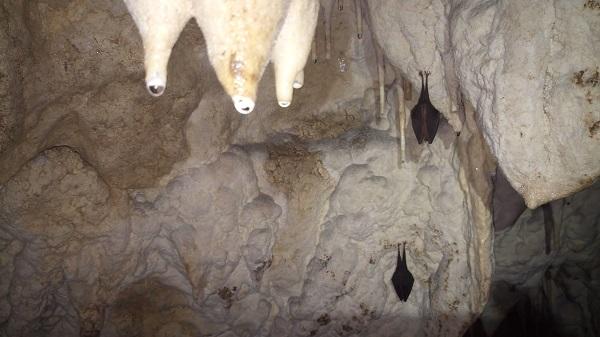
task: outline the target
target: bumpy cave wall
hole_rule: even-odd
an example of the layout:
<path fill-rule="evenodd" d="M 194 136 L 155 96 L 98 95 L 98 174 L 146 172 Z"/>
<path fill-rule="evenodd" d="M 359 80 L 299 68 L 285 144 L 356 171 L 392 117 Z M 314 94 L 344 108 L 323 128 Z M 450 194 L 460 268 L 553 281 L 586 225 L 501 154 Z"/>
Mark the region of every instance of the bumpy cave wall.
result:
<path fill-rule="evenodd" d="M 598 257 L 600 253 L 600 243 L 598 230 L 600 223 L 600 183 L 596 184 L 572 196 L 550 203 L 554 225 L 552 236 L 550 254 L 545 254 L 544 212 L 541 208 L 525 211 L 514 226 L 497 233 L 494 245 L 495 259 L 495 270 L 490 299 L 481 317 L 489 335 L 501 325 L 504 318 L 519 301 L 528 298 L 534 305 L 533 309 L 540 313 L 546 309 L 552 316 L 551 322 L 546 322 L 559 336 L 597 336 L 600 332 L 600 299 L 599 295 L 600 263 Z"/>
<path fill-rule="evenodd" d="M 333 45 L 330 59 L 325 58 L 323 17 L 317 30 L 318 62 L 305 67 L 305 87 L 295 92 L 291 108 L 281 110 L 276 103 L 272 68 L 268 67 L 260 85 L 254 113 L 241 117 L 221 87 L 207 57 L 203 34 L 193 22 L 188 23 L 174 48 L 169 64 L 169 87 L 161 98 L 150 98 L 144 87 L 142 43 L 130 16 L 121 0 L 37 1 L 6 0 L 0 8 L 0 256 L 0 334 L 11 336 L 414 336 L 459 336 L 486 304 L 492 273 L 492 229 L 489 209 L 493 161 L 485 143 L 496 129 L 479 127 L 490 111 L 478 101 L 484 95 L 470 90 L 462 76 L 481 72 L 479 67 L 455 69 L 443 51 L 472 45 L 447 44 L 446 33 L 460 9 L 477 14 L 481 8 L 467 1 L 421 3 L 380 1 L 363 2 L 365 21 L 363 39 L 356 39 L 355 6 L 347 0 L 343 11 L 332 11 Z M 408 129 L 406 162 L 400 163 L 396 88 L 403 77 L 417 86 L 416 69 L 430 68 L 438 78 L 431 80 L 433 101 L 447 116 L 432 146 L 419 146 Z M 396 243 L 407 241 L 408 264 L 415 278 L 414 289 L 407 303 L 400 303 L 389 282 L 396 260 Z M 377 117 L 378 95 L 373 35 L 386 54 L 384 115 Z M 580 78 L 594 96 L 596 88 L 585 71 Z M 412 107 L 418 97 L 415 92 L 405 105 Z M 501 165 L 514 163 L 499 156 Z M 387 15 L 402 15 L 399 21 Z"/>
<path fill-rule="evenodd" d="M 481 129 L 492 152 L 512 185 L 524 198 L 529 207 L 534 208 L 544 203 L 564 197 L 591 185 L 600 175 L 600 84 L 600 3 L 596 0 L 562 1 L 539 0 L 526 2 L 462 0 L 455 1 L 384 0 L 369 2 L 372 27 L 390 62 L 416 83 L 418 69 L 430 69 L 437 78 L 431 89 L 432 100 L 455 127 L 460 124 L 461 116 L 454 113 L 456 102 L 465 99 L 476 109 Z"/>
<path fill-rule="evenodd" d="M 484 306 L 491 276 L 490 215 L 484 206 L 489 198 L 489 172 L 493 169 L 473 119 L 459 138 L 447 124 L 441 126 L 436 143 L 421 147 L 409 136 L 405 163 L 400 162 L 396 123 L 395 70 L 387 66 L 385 115 L 375 119 L 378 101 L 376 64 L 368 26 L 361 41 L 356 38 L 353 5 L 333 15 L 333 43 L 331 59 L 325 58 L 322 20 L 318 29 L 318 63 L 307 66 L 305 87 L 297 92 L 291 108 L 282 110 L 275 104 L 272 71 L 268 68 L 261 84 L 256 110 L 246 118 L 235 112 L 208 62 L 201 33 L 191 22 L 176 43 L 169 66 L 170 87 L 162 98 L 150 98 L 144 90 L 141 45 L 135 27 L 123 4 L 116 1 L 10 1 L 3 4 L 3 43 L 7 45 L 3 81 L 12 93 L 4 97 L 0 201 L 0 244 L 1 250 L 0 331 L 7 336 L 203 336 L 448 335 L 459 335 Z M 396 244 L 407 240 L 408 265 L 417 280 L 408 303 L 400 303 L 389 281 L 396 262 Z"/>

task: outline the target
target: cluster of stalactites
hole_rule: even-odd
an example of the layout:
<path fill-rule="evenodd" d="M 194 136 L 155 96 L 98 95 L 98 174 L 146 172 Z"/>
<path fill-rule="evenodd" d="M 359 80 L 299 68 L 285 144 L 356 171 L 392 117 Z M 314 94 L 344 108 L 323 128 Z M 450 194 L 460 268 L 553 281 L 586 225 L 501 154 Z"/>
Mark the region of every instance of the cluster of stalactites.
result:
<path fill-rule="evenodd" d="M 254 108 L 258 83 L 268 62 L 272 62 L 275 70 L 277 98 L 280 106 L 287 107 L 292 102 L 293 89 L 303 87 L 304 77 L 303 69 L 309 54 L 318 16 L 319 0 L 249 0 L 245 1 L 233 0 L 124 0 L 137 26 L 143 41 L 145 56 L 146 84 L 150 95 L 159 96 L 164 93 L 167 81 L 167 66 L 171 51 L 183 28 L 191 18 L 195 18 L 205 37 L 209 59 L 224 89 L 232 99 L 237 111 L 244 114 L 250 113 Z"/>

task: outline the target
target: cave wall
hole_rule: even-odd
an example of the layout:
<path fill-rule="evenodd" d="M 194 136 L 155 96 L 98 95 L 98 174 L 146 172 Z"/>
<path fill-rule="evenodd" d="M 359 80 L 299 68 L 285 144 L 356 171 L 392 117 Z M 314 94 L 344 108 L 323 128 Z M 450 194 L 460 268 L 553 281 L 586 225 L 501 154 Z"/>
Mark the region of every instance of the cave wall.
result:
<path fill-rule="evenodd" d="M 377 78 L 373 41 L 365 20 L 363 39 L 356 39 L 355 7 L 350 4 L 332 14 L 332 53 L 327 59 L 323 18 L 317 29 L 317 63 L 307 66 L 305 87 L 297 91 L 291 108 L 282 109 L 276 104 L 273 71 L 268 67 L 261 82 L 255 111 L 249 116 L 237 114 L 209 64 L 201 32 L 193 22 L 187 25 L 174 48 L 169 65 L 169 89 L 158 99 L 144 92 L 141 42 L 123 3 L 116 1 L 46 1 L 5 3 L 3 13 L 14 23 L 2 33 L 15 48 L 6 52 L 21 56 L 8 59 L 21 82 L 7 82 L 17 94 L 9 96 L 2 115 L 11 133 L 0 156 L 0 245 L 1 249 L 0 332 L 10 336 L 198 336 L 232 336 L 421 335 L 454 336 L 460 334 L 484 305 L 491 276 L 489 190 L 490 157 L 475 122 L 472 108 L 467 113 L 471 126 L 458 135 L 444 123 L 433 146 L 419 146 L 409 132 L 405 163 L 400 160 L 397 124 L 396 69 L 387 64 L 384 115 L 379 117 Z M 396 244 L 407 241 L 408 264 L 416 280 L 409 302 L 400 303 L 390 283 L 396 260 Z M 412 106 L 418 97 L 415 93 L 405 105 Z"/>
<path fill-rule="evenodd" d="M 495 170 L 494 155 L 531 206 L 575 191 L 598 176 L 597 137 L 586 134 L 595 129 L 597 46 L 597 6 L 536 3 L 557 17 L 554 27 L 571 23 L 576 14 L 584 14 L 576 26 L 584 33 L 568 47 L 543 59 L 547 29 L 531 38 L 541 45 L 531 57 L 521 58 L 518 26 L 527 24 L 517 5 L 463 1 L 439 2 L 347 1 L 340 12 L 334 1 L 324 1 L 315 38 L 317 59 L 306 66 L 304 88 L 295 91 L 293 104 L 285 110 L 277 105 L 274 70 L 268 65 L 259 86 L 254 113 L 238 115 L 210 63 L 203 34 L 194 21 L 187 24 L 174 47 L 168 66 L 169 87 L 162 97 L 150 97 L 144 88 L 143 49 L 138 31 L 124 4 L 120 0 L 82 1 L 7 1 L 0 8 L 0 100 L 0 273 L 0 334 L 11 336 L 254 336 L 460 336 L 486 304 L 493 271 L 490 176 Z M 401 161 L 397 87 L 405 79 L 418 89 L 417 70 L 432 69 L 431 100 L 446 116 L 434 144 L 420 147 L 407 129 L 406 161 Z M 591 47 L 580 55 L 585 69 L 551 69 L 562 74 L 545 97 L 534 91 L 527 102 L 522 86 L 506 89 L 519 73 L 569 59 L 585 38 L 592 37 Z M 407 303 L 400 303 L 389 281 L 395 267 L 397 243 L 407 242 L 408 265 L 416 280 Z M 379 104 L 376 46 L 383 47 L 385 64 L 383 108 Z M 555 96 L 544 127 L 537 129 L 537 106 Z M 524 99 L 529 113 L 498 101 L 509 94 Z M 527 147 L 514 140 L 515 124 L 532 131 Z M 357 39 L 356 2 L 364 13 L 362 39 Z M 329 58 L 325 38 L 325 20 L 331 23 L 333 40 Z M 546 170 L 542 180 L 534 180 L 529 170 L 533 167 Z M 577 144 L 572 160 L 555 160 Z M 417 89 L 404 103 L 410 108 L 417 102 Z M 566 28 L 555 35 L 563 39 L 576 33 Z M 551 130 L 570 137 L 545 137 Z M 581 131 L 581 120 L 593 123 Z M 566 123 L 564 110 L 575 116 Z M 536 75 L 529 80 L 538 84 L 542 79 Z M 504 50 L 492 36 L 503 40 Z"/>
<path fill-rule="evenodd" d="M 507 314 L 519 299 L 528 298 L 536 305 L 535 309 L 541 312 L 543 299 L 552 317 L 552 329 L 561 336 L 594 336 L 599 334 L 600 326 L 598 289 L 599 271 L 598 254 L 600 254 L 598 227 L 600 223 L 600 184 L 596 184 L 572 196 L 551 203 L 553 226 L 550 254 L 545 254 L 544 212 L 541 208 L 525 211 L 514 226 L 497 233 L 494 244 L 495 258 L 495 270 L 490 301 L 481 315 L 489 335 L 499 326 Z"/>
<path fill-rule="evenodd" d="M 530 208 L 564 197 L 591 185 L 600 175 L 600 152 L 596 151 L 600 143 L 600 86 L 598 81 L 600 74 L 600 23 L 598 19 L 600 4 L 593 0 L 571 1 L 529 1 L 525 3 L 501 1 L 388 1 L 368 1 L 373 31 L 385 50 L 390 63 L 403 70 L 414 83 L 418 83 L 418 69 L 431 69 L 436 80 L 431 89 L 432 100 L 456 129 L 460 129 L 461 116 L 456 114 L 456 102 L 464 98 L 476 109 L 480 126 L 488 144 L 511 184 L 523 197 Z"/>

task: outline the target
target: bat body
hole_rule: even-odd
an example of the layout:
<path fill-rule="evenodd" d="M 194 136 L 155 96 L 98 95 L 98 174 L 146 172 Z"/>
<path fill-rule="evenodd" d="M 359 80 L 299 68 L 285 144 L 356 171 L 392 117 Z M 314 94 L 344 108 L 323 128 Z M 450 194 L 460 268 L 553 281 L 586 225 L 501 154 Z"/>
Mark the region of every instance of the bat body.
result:
<path fill-rule="evenodd" d="M 400 300 L 404 302 L 407 301 L 412 289 L 414 282 L 414 277 L 410 272 L 407 267 L 405 252 L 405 244 L 404 242 L 402 256 L 400 253 L 400 248 L 398 244 L 398 251 L 397 264 L 396 269 L 392 277 L 392 282 L 395 290 Z"/>
<path fill-rule="evenodd" d="M 419 72 L 422 83 L 421 93 L 417 105 L 411 110 L 411 119 L 414 133 L 420 145 L 425 139 L 430 145 L 433 141 L 437 132 L 440 120 L 440 112 L 431 104 L 428 92 L 428 78 L 430 72 Z M 425 75 L 425 79 L 423 79 L 423 75 Z"/>
<path fill-rule="evenodd" d="M 546 255 L 550 254 L 552 245 L 552 238 L 554 230 L 554 220 L 552 207 L 550 203 L 548 203 L 541 206 L 543 211 L 544 220 L 545 238 L 545 251 Z"/>

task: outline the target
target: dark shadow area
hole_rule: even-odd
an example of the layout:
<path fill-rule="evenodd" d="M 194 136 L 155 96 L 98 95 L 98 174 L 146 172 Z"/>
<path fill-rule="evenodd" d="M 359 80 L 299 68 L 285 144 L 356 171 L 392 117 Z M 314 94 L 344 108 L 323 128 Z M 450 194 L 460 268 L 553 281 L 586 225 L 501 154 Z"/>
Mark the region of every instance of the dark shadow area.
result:
<path fill-rule="evenodd" d="M 555 332 L 554 325 L 548 304 L 545 296 L 541 296 L 543 301 L 538 305 L 534 305 L 528 296 L 523 296 L 510 310 L 504 319 L 492 335 L 487 334 L 481 320 L 477 319 L 465 333 L 462 337 L 559 337 L 560 335 Z"/>

